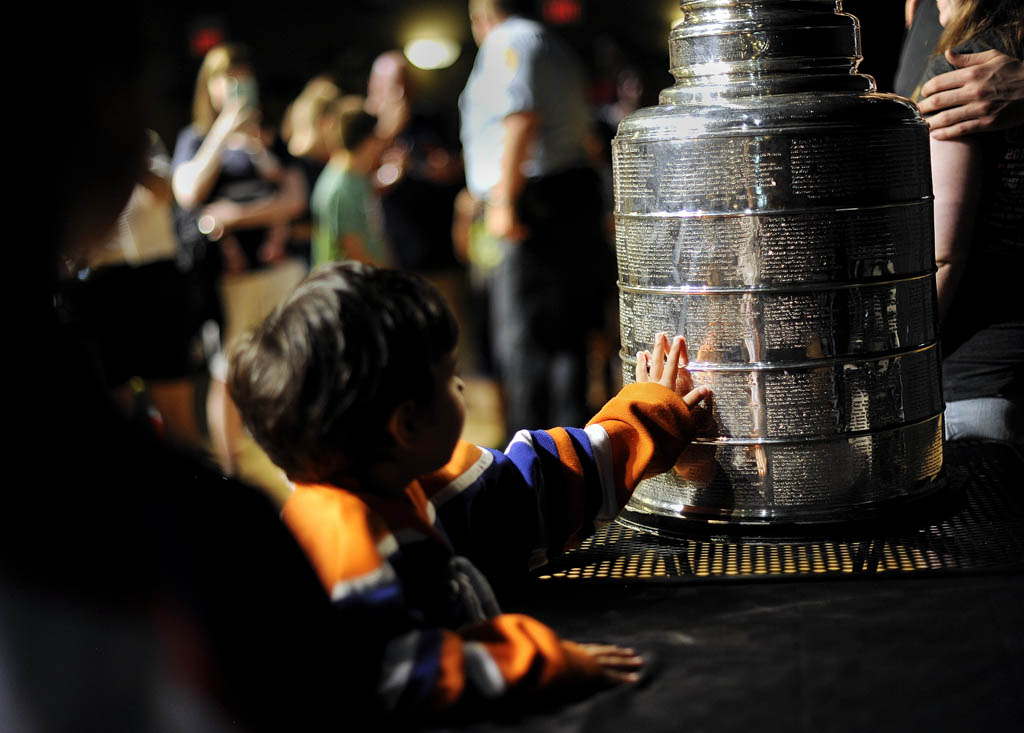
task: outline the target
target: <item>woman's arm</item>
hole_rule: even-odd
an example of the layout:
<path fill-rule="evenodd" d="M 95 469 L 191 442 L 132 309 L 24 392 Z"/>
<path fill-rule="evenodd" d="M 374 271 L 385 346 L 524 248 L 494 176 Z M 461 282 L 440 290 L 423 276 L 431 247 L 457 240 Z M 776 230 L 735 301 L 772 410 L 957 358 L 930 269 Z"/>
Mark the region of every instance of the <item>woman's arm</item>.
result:
<path fill-rule="evenodd" d="M 218 231 L 229 232 L 239 229 L 266 227 L 287 223 L 303 212 L 307 205 L 305 178 L 298 167 L 290 167 L 284 172 L 279 192 L 274 195 L 246 203 L 238 203 L 223 199 L 214 202 L 204 208 L 200 218 L 211 217 L 211 221 L 205 225 L 211 228 L 203 231 Z"/>
<path fill-rule="evenodd" d="M 933 137 L 930 141 L 934 199 L 935 256 L 938 269 L 936 277 L 940 323 L 944 321 L 967 263 L 974 230 L 974 223 L 981 187 L 982 167 L 980 142 L 976 139 L 938 140 Z"/>
<path fill-rule="evenodd" d="M 174 195 L 179 205 L 186 209 L 195 209 L 206 201 L 219 175 L 221 163 L 221 155 L 231 134 L 253 119 L 254 109 L 231 102 L 220 114 L 192 159 L 178 166 L 173 173 L 171 182 Z"/>

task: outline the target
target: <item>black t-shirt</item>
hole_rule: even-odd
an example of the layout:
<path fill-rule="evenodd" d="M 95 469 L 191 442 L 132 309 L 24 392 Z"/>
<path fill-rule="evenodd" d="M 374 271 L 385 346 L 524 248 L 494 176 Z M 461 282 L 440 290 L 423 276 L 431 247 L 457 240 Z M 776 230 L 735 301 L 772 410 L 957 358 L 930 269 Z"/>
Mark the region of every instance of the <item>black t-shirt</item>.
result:
<path fill-rule="evenodd" d="M 1024 300 L 1020 292 L 1024 283 L 1024 124 L 1011 129 L 977 134 L 973 139 L 980 143 L 983 155 L 981 186 L 968 262 L 942 330 L 944 395 L 947 401 L 993 396 L 1024 399 Z M 994 48 L 1018 56 L 1021 49 L 1008 49 L 994 36 L 983 35 L 958 47 L 957 53 L 976 53 Z M 932 59 L 920 83 L 953 68 L 942 55 Z"/>
<path fill-rule="evenodd" d="M 289 244 L 289 249 L 292 254 L 306 263 L 307 267 L 311 265 L 311 235 L 313 221 L 311 209 L 308 205 L 303 213 L 294 220 L 292 238 Z M 295 161 L 302 171 L 306 185 L 307 193 L 307 202 L 318 179 L 325 167 L 325 162 L 306 157 L 294 157 Z M 301 230 L 301 234 L 297 233 Z"/>
<path fill-rule="evenodd" d="M 422 271 L 449 269 L 456 266 L 451 239 L 452 220 L 455 196 L 465 183 L 462 179 L 446 182 L 433 181 L 428 171 L 434 155 L 458 156 L 457 148 L 448 138 L 440 121 L 435 117 L 417 112 L 396 141 L 408 151 L 404 176 L 381 197 L 386 232 L 401 268 Z"/>
<path fill-rule="evenodd" d="M 226 199 L 238 203 L 247 203 L 275 195 L 278 191 L 278 185 L 264 178 L 256 164 L 251 153 L 243 149 L 227 148 L 221 154 L 221 167 L 217 178 L 204 204 L 220 199 Z M 261 228 L 236 230 L 232 233 L 237 237 L 250 269 L 257 269 L 264 266 L 258 255 L 267 235 L 267 229 Z M 180 132 L 176 142 L 172 163 L 172 170 L 189 161 L 196 155 L 204 139 L 190 125 Z M 298 163 L 288 151 L 287 147 L 278 136 L 267 150 L 271 157 L 276 159 L 282 169 L 297 167 Z"/>

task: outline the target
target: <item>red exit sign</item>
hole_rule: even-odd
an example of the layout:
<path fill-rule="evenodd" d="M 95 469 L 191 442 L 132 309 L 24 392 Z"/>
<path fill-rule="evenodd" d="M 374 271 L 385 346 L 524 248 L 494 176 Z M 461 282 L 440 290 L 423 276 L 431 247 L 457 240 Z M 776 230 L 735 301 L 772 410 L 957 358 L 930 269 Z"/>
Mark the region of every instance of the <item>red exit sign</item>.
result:
<path fill-rule="evenodd" d="M 577 23 L 581 21 L 583 13 L 582 0 L 544 0 L 542 7 L 542 16 L 545 21 L 552 25 L 567 25 Z"/>

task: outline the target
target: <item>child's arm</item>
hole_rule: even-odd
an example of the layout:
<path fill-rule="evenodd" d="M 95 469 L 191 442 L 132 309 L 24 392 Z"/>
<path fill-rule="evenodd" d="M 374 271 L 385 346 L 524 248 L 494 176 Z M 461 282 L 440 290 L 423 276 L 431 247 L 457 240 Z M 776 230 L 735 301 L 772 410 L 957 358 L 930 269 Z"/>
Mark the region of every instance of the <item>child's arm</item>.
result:
<path fill-rule="evenodd" d="M 426 711 L 438 712 L 457 707 L 471 707 L 485 701 L 491 706 L 499 697 L 510 701 L 540 693 L 565 695 L 638 680 L 636 672 L 643 663 L 633 650 L 608 645 L 580 644 L 559 638 L 555 632 L 534 618 L 518 614 L 503 614 L 458 632 L 442 629 L 414 629 L 390 641 L 385 651 L 379 692 L 388 710 L 405 716 Z"/>
<path fill-rule="evenodd" d="M 695 432 L 691 409 L 711 393 L 705 388 L 693 390 L 686 368 L 685 342 L 679 336 L 670 347 L 667 337 L 659 333 L 652 354 L 643 351 L 638 357 L 637 384 L 629 385 L 605 405 L 585 429 L 559 428 L 543 431 L 520 431 L 503 453 L 460 443 L 447 467 L 421 481 L 457 551 L 469 557 L 494 581 L 546 563 L 547 558 L 573 546 L 593 531 L 595 521 L 609 520 L 618 513 L 642 478 L 670 469 Z"/>
<path fill-rule="evenodd" d="M 642 663 L 632 650 L 564 641 L 539 621 L 522 615 L 500 615 L 456 632 L 433 625 L 409 599 L 395 569 L 402 561 L 403 547 L 376 513 L 355 496 L 327 487 L 299 485 L 284 509 L 283 518 L 306 553 L 332 601 L 340 621 L 359 642 L 358 648 L 377 651 L 346 662 L 365 666 L 365 674 L 374 679 L 376 695 L 392 713 L 411 715 L 545 691 L 556 693 L 636 680 L 634 672 Z M 445 594 L 443 585 L 432 592 Z M 424 541 L 424 551 L 429 551 L 430 541 Z"/>

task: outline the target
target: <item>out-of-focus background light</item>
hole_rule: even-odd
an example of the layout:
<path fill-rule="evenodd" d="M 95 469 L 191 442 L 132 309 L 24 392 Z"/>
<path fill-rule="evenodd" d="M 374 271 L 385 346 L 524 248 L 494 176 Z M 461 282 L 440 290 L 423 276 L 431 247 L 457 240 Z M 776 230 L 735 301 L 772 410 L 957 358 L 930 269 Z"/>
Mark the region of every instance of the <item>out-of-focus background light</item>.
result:
<path fill-rule="evenodd" d="M 671 0 L 666 4 L 664 16 L 670 28 L 673 29 L 684 21 L 684 15 L 681 9 L 678 0 Z"/>
<path fill-rule="evenodd" d="M 447 68 L 453 65 L 458 58 L 461 52 L 459 44 L 448 38 L 419 38 L 411 41 L 404 46 L 404 54 L 410 63 L 421 69 L 430 70 Z"/>
<path fill-rule="evenodd" d="M 581 0 L 544 0 L 541 7 L 543 21 L 553 25 L 570 25 L 580 23 L 583 19 L 583 8 Z"/>

